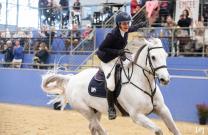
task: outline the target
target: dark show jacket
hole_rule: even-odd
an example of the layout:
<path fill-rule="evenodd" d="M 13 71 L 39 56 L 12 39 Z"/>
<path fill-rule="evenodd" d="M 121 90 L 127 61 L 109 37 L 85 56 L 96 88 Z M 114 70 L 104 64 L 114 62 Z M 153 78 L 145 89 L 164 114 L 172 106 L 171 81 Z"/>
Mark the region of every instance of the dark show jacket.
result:
<path fill-rule="evenodd" d="M 118 26 L 112 29 L 110 33 L 108 33 L 106 37 L 99 47 L 99 51 L 97 53 L 98 57 L 102 62 L 107 63 L 112 60 L 118 57 L 117 52 L 117 50 L 120 50 L 125 48 L 127 44 L 128 37 L 128 33 L 131 32 L 137 31 L 138 29 L 142 27 L 142 24 L 135 24 L 137 25 L 130 26 L 128 32 L 125 33 L 123 38 L 120 32 L 120 30 Z"/>

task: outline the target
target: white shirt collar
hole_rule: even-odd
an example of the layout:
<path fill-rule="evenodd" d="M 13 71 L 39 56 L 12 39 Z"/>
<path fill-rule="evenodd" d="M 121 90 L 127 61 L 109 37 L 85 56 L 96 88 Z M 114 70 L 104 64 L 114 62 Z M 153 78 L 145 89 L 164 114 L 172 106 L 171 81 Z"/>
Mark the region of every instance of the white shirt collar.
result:
<path fill-rule="evenodd" d="M 120 32 L 123 38 L 124 38 L 125 31 L 124 33 L 119 27 L 120 31 Z"/>

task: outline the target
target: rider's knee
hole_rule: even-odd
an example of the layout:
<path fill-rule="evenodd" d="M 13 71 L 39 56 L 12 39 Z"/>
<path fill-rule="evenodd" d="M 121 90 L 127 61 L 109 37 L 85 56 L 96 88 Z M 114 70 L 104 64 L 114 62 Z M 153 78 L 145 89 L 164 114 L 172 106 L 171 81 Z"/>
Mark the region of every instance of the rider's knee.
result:
<path fill-rule="evenodd" d="M 107 85 L 107 86 L 110 91 L 114 91 L 115 89 L 115 85 Z"/>

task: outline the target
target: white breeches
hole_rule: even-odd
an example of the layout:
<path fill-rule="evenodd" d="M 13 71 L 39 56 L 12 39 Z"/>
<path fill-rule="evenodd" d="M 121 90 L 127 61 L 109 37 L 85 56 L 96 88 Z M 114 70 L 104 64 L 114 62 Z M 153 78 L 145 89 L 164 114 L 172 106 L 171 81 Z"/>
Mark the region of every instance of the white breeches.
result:
<path fill-rule="evenodd" d="M 115 66 L 113 69 L 113 67 L 115 64 L 118 58 L 118 57 L 114 59 L 107 63 L 101 62 L 101 66 L 104 72 L 107 84 L 107 88 L 111 91 L 114 91 L 115 89 Z M 111 70 L 112 70 L 111 75 L 107 80 L 107 77 Z M 117 64 L 120 64 L 120 60 L 118 60 Z"/>

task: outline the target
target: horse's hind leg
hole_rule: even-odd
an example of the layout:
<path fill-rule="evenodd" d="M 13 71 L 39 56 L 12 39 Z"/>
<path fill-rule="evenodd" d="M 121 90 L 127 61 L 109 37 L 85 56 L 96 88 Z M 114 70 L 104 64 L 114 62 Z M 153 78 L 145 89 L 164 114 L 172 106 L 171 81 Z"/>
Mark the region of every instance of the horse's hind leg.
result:
<path fill-rule="evenodd" d="M 99 131 L 98 131 L 92 126 L 91 127 L 91 123 L 89 124 L 89 128 L 90 130 L 92 135 L 96 135 L 96 132 L 98 132 L 98 133 L 98 135 L 102 135 L 99 133 Z M 100 122 L 100 121 L 102 114 L 101 112 L 97 112 L 96 115 L 97 118 L 99 122 Z"/>
<path fill-rule="evenodd" d="M 143 114 L 139 113 L 139 114 L 130 115 L 131 118 L 134 123 L 138 124 L 143 127 L 148 129 L 155 133 L 157 135 L 163 135 L 163 133 L 161 129 L 161 128 L 156 125 L 147 117 Z"/>
<path fill-rule="evenodd" d="M 163 106 L 158 109 L 154 109 L 153 113 L 154 113 L 162 118 L 164 122 L 171 132 L 175 135 L 181 135 L 181 134 L 174 123 L 173 119 L 169 110 L 165 104 Z"/>

